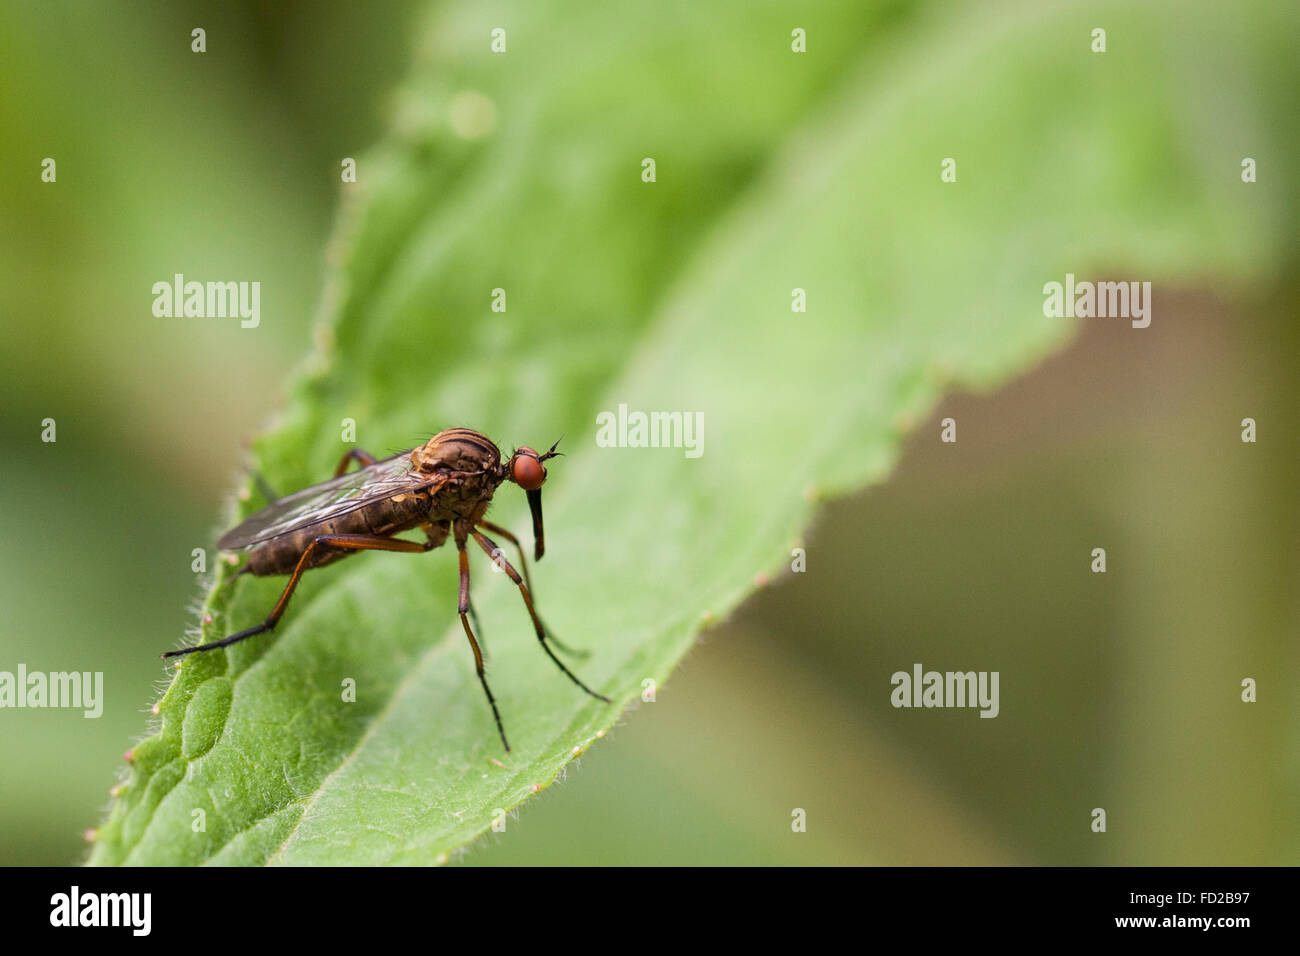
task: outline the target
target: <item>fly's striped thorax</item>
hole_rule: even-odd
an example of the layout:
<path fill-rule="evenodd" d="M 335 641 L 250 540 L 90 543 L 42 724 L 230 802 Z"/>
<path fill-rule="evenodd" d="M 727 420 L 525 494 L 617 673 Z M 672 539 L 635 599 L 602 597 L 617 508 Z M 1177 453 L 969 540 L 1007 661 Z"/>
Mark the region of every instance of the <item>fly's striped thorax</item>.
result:
<path fill-rule="evenodd" d="M 458 472 L 481 472 L 494 471 L 499 467 L 501 459 L 500 450 L 490 439 L 478 432 L 465 428 L 454 428 L 445 430 L 436 435 L 428 443 L 411 451 L 411 461 L 416 469 L 427 474 L 443 471 Z"/>

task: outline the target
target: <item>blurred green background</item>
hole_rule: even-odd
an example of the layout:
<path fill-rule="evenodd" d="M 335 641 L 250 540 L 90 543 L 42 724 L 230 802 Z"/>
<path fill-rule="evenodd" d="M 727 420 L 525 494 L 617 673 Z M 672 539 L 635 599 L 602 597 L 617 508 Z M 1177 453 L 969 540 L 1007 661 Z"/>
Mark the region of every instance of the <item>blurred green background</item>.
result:
<path fill-rule="evenodd" d="M 1121 324 L 1091 323 L 1068 349 L 994 396 L 951 395 L 916 430 L 889 484 L 828 506 L 808 538 L 808 573 L 779 578 L 702 641 L 653 703 L 644 703 L 563 782 L 462 856 L 466 863 L 1294 863 L 1297 847 L 1296 659 L 1300 433 L 1295 285 L 1280 278 L 1227 292 L 1194 275 L 1161 294 L 1158 321 L 1137 336 Z M 223 499 L 241 478 L 244 444 L 277 410 L 290 370 L 308 354 L 339 196 L 339 159 L 359 156 L 419 107 L 393 93 L 408 71 L 423 4 L 10 4 L 0 66 L 0 276 L 4 532 L 0 552 L 0 669 L 104 670 L 108 706 L 99 721 L 61 710 L 0 711 L 0 863 L 78 863 L 129 745 L 141 734 L 163 670 L 157 658 L 192 621 L 191 548 L 211 546 Z M 149 287 L 178 270 L 198 276 L 266 277 L 257 335 L 226 324 L 153 322 Z M 917 661 L 938 669 L 1000 669 L 1002 716 L 982 722 L 969 712 L 892 710 L 888 675 Z M 888 3 L 853 25 L 881 44 L 933 16 L 935 5 Z M 939 444 L 938 420 L 957 417 L 960 442 Z M 1109 573 L 1089 574 L 1090 550 L 1107 547 Z M 1241 678 L 1259 680 L 1259 703 L 1239 703 Z M 1109 833 L 1089 832 L 1089 811 L 1107 807 Z M 1260 422 L 1259 444 L 1239 442 L 1244 416 Z M 58 185 L 39 182 L 44 156 L 58 159 Z M 207 28 L 208 53 L 190 53 L 189 30 Z M 43 418 L 58 420 L 58 444 L 39 441 Z M 808 811 L 808 832 L 790 832 L 794 807 Z M 725 182 L 736 188 L 751 171 L 739 165 Z"/>

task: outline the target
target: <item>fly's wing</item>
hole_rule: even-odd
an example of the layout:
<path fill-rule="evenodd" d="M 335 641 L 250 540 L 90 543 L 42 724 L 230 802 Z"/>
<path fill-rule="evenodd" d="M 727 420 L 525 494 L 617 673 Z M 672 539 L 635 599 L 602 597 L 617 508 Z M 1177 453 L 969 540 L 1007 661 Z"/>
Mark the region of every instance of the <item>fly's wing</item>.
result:
<path fill-rule="evenodd" d="M 370 503 L 437 482 L 424 476 L 411 474 L 412 466 L 408 452 L 403 452 L 374 464 L 280 499 L 252 515 L 222 536 L 217 545 L 220 550 L 236 550 L 250 547 L 309 525 L 353 511 Z"/>

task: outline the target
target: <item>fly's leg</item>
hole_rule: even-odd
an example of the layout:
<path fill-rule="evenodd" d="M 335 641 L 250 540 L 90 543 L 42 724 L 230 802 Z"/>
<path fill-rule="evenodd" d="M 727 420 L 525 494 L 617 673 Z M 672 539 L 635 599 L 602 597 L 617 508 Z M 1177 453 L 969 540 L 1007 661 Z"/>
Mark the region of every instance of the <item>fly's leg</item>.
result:
<path fill-rule="evenodd" d="M 505 751 L 511 752 L 496 702 L 485 677 L 483 654 L 476 639 L 467 615 L 470 605 L 469 587 L 470 583 L 468 555 L 466 549 L 466 534 L 459 526 L 456 530 L 456 544 L 458 549 L 459 569 L 459 597 L 458 610 L 461 621 L 475 658 L 476 672 L 491 707 Z"/>
<path fill-rule="evenodd" d="M 522 544 L 516 536 L 507 529 L 492 522 L 480 520 L 477 525 L 490 532 L 501 536 L 511 543 L 518 549 L 525 583 L 531 594 L 536 595 L 531 580 L 528 565 Z M 495 562 L 497 555 L 490 555 Z"/>
<path fill-rule="evenodd" d="M 444 544 L 449 534 L 451 522 L 444 520 L 435 523 L 427 522 L 419 526 L 424 532 L 428 541 L 426 550 L 436 549 Z"/>
<path fill-rule="evenodd" d="M 499 534 L 513 544 L 518 549 L 525 584 L 532 596 L 536 597 L 530 578 L 528 564 L 523 546 L 517 537 L 503 527 L 491 522 L 480 520 L 477 525 L 495 534 Z M 558 649 L 565 653 L 575 657 L 585 658 L 591 653 L 585 649 L 570 647 L 555 636 L 552 629 L 547 628 L 547 638 Z M 493 553 L 491 556 L 495 563 L 497 555 Z"/>
<path fill-rule="evenodd" d="M 372 455 L 358 448 L 351 448 L 343 457 L 333 476 L 337 478 L 345 472 L 349 462 L 355 458 L 363 467 L 373 464 L 377 461 Z M 282 497 L 272 488 L 261 473 L 257 471 L 251 471 L 251 475 L 260 493 L 268 504 L 276 503 Z"/>
<path fill-rule="evenodd" d="M 485 660 L 490 659 L 490 655 L 487 649 L 480 620 L 471 599 L 468 604 L 468 614 L 473 623 L 473 627 L 477 634 L 480 648 Z"/>
<path fill-rule="evenodd" d="M 349 464 L 352 460 L 356 460 L 363 468 L 378 462 L 376 458 L 363 450 L 352 446 L 344 455 L 336 469 L 333 477 L 337 478 L 344 474 Z"/>
<path fill-rule="evenodd" d="M 429 541 L 428 547 L 431 549 L 439 547 L 444 543 L 449 534 L 450 522 L 445 520 L 435 523 L 425 523 L 420 526 Z M 483 636 L 483 630 L 471 598 L 468 608 L 468 613 L 478 638 L 479 645 L 484 654 L 485 660 L 490 659 Z"/>
<path fill-rule="evenodd" d="M 363 450 L 355 447 L 350 449 L 345 454 L 336 469 L 333 477 L 337 478 L 345 472 L 350 461 L 355 459 L 364 467 L 376 463 L 377 459 Z M 281 497 L 269 484 L 260 472 L 254 471 L 251 474 L 260 493 L 269 504 L 278 501 Z"/>
<path fill-rule="evenodd" d="M 475 539 L 487 554 L 500 565 L 518 587 L 535 628 L 536 634 L 543 649 L 552 660 L 571 681 L 591 696 L 606 703 L 612 703 L 609 698 L 590 689 L 578 678 L 556 657 L 549 644 L 546 630 L 536 612 L 527 587 L 523 579 L 504 557 L 494 543 L 478 530 L 472 530 Z"/>
<path fill-rule="evenodd" d="M 317 549 L 331 547 L 349 550 L 379 550 L 410 553 L 422 553 L 431 549 L 429 544 L 373 535 L 351 534 L 334 534 L 317 537 L 305 549 L 276 605 L 263 623 L 214 642 L 167 652 L 161 656 L 165 659 L 226 646 L 273 629 L 285 610 L 303 572 L 310 567 L 310 559 Z"/>

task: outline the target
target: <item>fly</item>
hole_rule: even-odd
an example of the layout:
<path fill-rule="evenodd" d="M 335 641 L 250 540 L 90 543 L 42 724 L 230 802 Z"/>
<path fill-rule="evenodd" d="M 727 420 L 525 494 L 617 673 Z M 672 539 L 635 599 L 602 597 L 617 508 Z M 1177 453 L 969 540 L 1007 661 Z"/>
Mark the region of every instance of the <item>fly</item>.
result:
<path fill-rule="evenodd" d="M 364 550 L 423 553 L 441 546 L 451 535 L 459 553 L 459 615 L 475 659 L 476 673 L 488 700 L 505 750 L 510 751 L 499 710 L 485 676 L 483 655 L 471 625 L 470 577 L 466 544 L 471 537 L 503 569 L 519 589 L 543 650 L 570 680 L 589 695 L 608 704 L 611 699 L 590 689 L 555 655 L 551 645 L 568 650 L 547 631 L 536 610 L 523 547 L 516 535 L 484 518 L 496 489 L 507 480 L 525 489 L 532 517 L 535 561 L 545 554 L 541 488 L 548 474 L 543 462 L 557 456 L 556 443 L 543 455 L 526 446 L 516 449 L 505 463 L 497 446 L 482 434 L 462 427 L 441 431 L 422 446 L 379 460 L 359 449 L 350 449 L 340 462 L 333 479 L 278 500 L 249 517 L 219 538 L 218 549 L 248 551 L 248 561 L 240 571 L 258 576 L 289 575 L 289 581 L 267 618 L 260 624 L 220 640 L 163 654 L 164 659 L 223 647 L 273 629 L 283 614 L 302 573 Z M 500 536 L 518 547 L 523 577 L 482 529 Z M 394 537 L 417 527 L 426 534 L 423 542 Z M 346 473 L 353 459 L 362 466 L 358 471 Z"/>

